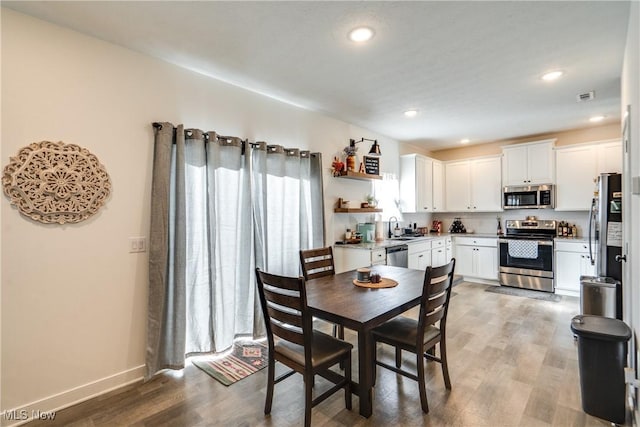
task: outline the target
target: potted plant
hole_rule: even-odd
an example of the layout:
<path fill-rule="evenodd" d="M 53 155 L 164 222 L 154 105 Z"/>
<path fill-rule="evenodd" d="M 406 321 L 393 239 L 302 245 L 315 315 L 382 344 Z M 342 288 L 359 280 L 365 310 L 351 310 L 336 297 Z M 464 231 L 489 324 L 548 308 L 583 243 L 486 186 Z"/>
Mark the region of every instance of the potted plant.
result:
<path fill-rule="evenodd" d="M 366 196 L 365 199 L 369 207 L 374 208 L 377 206 L 378 202 L 376 198 L 372 195 L 370 194 Z"/>

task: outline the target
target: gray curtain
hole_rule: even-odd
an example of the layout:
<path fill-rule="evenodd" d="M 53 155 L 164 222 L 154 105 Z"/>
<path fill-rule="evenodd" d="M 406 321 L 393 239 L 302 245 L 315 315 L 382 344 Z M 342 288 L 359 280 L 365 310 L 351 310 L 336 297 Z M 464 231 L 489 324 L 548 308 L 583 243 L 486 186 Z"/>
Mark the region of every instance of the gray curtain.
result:
<path fill-rule="evenodd" d="M 147 350 L 147 379 L 163 368 L 183 368 L 185 359 L 190 354 L 216 352 L 229 348 L 236 337 L 250 335 L 256 337 L 265 334 L 256 293 L 254 269 L 256 265 L 275 274 L 299 275 L 298 250 L 322 246 L 324 233 L 321 157 L 307 152 L 259 143 L 254 145 L 242 142 L 239 138 L 218 136 L 215 132 L 205 133 L 196 129 L 174 128 L 170 122 L 156 125 L 151 208 L 148 339 Z"/>
<path fill-rule="evenodd" d="M 296 276 L 300 274 L 299 257 L 299 250 L 324 246 L 324 230 L 321 158 L 319 153 L 312 154 L 306 151 L 261 143 L 252 152 L 252 175 L 254 191 L 252 195 L 254 219 L 256 234 L 256 262 L 257 266 L 274 274 Z"/>

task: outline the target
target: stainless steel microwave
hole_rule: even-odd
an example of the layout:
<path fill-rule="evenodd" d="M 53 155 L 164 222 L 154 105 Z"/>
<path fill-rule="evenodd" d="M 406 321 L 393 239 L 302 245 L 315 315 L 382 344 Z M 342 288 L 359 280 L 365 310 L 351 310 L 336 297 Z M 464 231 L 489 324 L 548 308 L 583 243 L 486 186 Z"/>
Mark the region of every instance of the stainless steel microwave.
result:
<path fill-rule="evenodd" d="M 532 185 L 530 186 L 509 186 L 503 188 L 503 209 L 534 209 L 555 208 L 555 202 L 554 185 Z"/>

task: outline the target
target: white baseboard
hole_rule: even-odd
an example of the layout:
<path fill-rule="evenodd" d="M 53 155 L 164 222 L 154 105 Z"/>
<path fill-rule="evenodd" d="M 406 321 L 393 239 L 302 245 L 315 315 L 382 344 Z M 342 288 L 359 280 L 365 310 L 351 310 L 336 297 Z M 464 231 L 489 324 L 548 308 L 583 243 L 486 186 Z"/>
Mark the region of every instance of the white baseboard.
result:
<path fill-rule="evenodd" d="M 580 297 L 580 293 L 579 291 L 575 291 L 559 289 L 556 288 L 555 290 L 555 294 L 559 295 L 576 297 L 578 298 Z"/>
<path fill-rule="evenodd" d="M 0 427 L 15 427 L 26 423 L 35 419 L 50 419 L 57 411 L 138 381 L 143 380 L 145 369 L 145 365 L 141 365 L 130 369 L 47 397 L 16 408 L 8 409 L 3 409 L 0 413 Z"/>

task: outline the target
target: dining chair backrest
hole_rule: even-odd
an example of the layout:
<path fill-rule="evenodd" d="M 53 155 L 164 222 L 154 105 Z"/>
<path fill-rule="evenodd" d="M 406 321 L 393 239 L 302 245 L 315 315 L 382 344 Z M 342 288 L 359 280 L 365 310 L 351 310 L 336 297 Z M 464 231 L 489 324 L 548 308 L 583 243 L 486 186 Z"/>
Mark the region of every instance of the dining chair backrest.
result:
<path fill-rule="evenodd" d="M 427 267 L 425 274 L 420 308 L 419 327 L 420 331 L 423 332 L 426 327 L 440 322 L 439 329 L 444 332 L 446 325 L 446 318 L 450 299 L 455 267 L 455 259 L 452 259 L 448 264 L 438 267 Z M 423 337 L 422 333 L 418 333 L 418 338 Z"/>
<path fill-rule="evenodd" d="M 306 280 L 333 275 L 335 274 L 334 260 L 331 246 L 322 248 L 305 250 L 300 250 L 300 261 L 303 274 Z"/>
<path fill-rule="evenodd" d="M 274 345 L 274 337 L 305 347 L 305 361 L 309 364 L 311 357 L 312 318 L 308 311 L 305 288 L 305 279 L 301 277 L 287 277 L 270 274 L 256 268 L 256 272 L 259 295 L 265 322 L 270 349 L 272 350 Z"/>

